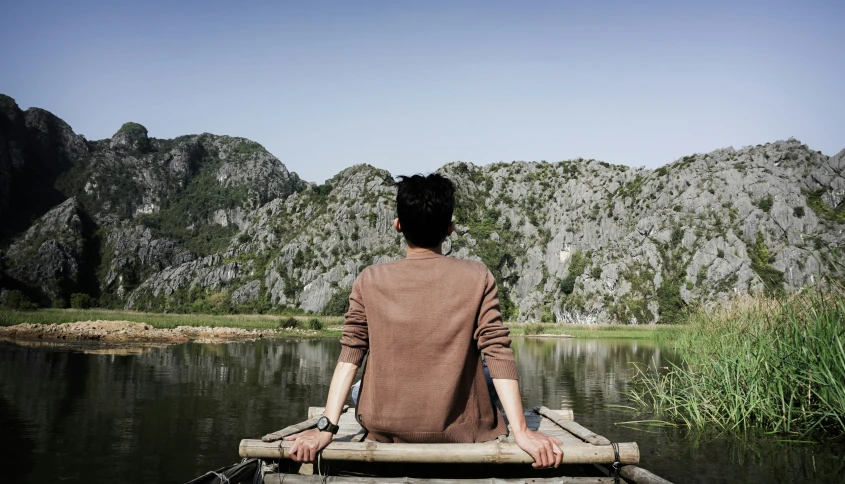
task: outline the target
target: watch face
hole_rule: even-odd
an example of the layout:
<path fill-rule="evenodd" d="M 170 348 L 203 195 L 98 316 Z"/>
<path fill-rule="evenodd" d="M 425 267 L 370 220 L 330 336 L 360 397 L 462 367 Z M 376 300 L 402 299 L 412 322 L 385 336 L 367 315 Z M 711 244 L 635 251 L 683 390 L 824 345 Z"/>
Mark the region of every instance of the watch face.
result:
<path fill-rule="evenodd" d="M 323 416 L 318 421 L 317 426 L 318 430 L 325 431 L 328 427 L 329 422 L 327 418 L 327 417 Z"/>

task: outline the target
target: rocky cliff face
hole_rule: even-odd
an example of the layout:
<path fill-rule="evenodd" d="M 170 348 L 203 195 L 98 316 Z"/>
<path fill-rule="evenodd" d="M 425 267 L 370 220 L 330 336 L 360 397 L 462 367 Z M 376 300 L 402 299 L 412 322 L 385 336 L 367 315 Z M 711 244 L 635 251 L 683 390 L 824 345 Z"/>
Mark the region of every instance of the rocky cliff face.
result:
<path fill-rule="evenodd" d="M 128 122 L 109 140 L 87 142 L 54 116 L 36 109 L 29 118 L 3 97 L 0 131 L 0 209 L 18 203 L 9 187 L 23 180 L 69 199 L 50 212 L 38 207 L 25 209 L 43 217 L 28 230 L 8 239 L 4 285 L 24 285 L 44 301 L 57 296 L 56 285 L 75 292 L 73 277 L 56 284 L 59 260 L 94 261 L 78 265 L 93 280 L 102 305 L 150 310 L 205 311 L 266 311 L 288 307 L 309 311 L 342 308 L 353 280 L 365 266 L 402 257 L 402 240 L 392 229 L 395 192 L 392 174 L 364 165 L 348 168 L 322 186 L 304 183 L 259 145 L 243 139 L 205 134 L 168 140 L 149 138 L 145 127 Z M 684 308 L 748 292 L 781 293 L 843 277 L 841 246 L 845 221 L 845 150 L 829 158 L 792 139 L 738 150 L 730 148 L 688 156 L 656 170 L 633 169 L 592 160 L 500 163 L 483 167 L 454 162 L 440 169 L 458 185 L 457 230 L 446 244 L 452 256 L 485 261 L 500 283 L 503 309 L 509 319 L 563 321 L 648 323 L 674 321 Z M 95 224 L 94 231 L 81 231 L 81 244 L 96 248 L 96 258 L 46 245 L 44 257 L 37 255 L 48 241 L 69 241 L 68 204 Z M 36 163 L 59 167 L 51 178 L 32 181 L 20 167 Z M 20 118 L 51 121 L 23 123 Z"/>
<path fill-rule="evenodd" d="M 96 259 L 96 247 L 92 247 L 92 225 L 76 198 L 70 198 L 53 209 L 37 220 L 24 234 L 8 247 L 4 257 L 5 269 L 4 279 L 10 278 L 14 281 L 36 289 L 42 304 L 47 304 L 57 300 L 65 300 L 65 305 L 71 292 L 94 289 L 88 276 Z"/>
<path fill-rule="evenodd" d="M 26 229 L 34 218 L 43 214 L 69 197 L 54 189 L 55 180 L 69 168 L 72 158 L 83 156 L 89 151 L 84 137 L 75 134 L 65 122 L 45 110 L 31 108 L 24 112 L 19 109 L 13 99 L 0 94 L 0 223 L 0 237 L 7 237 Z"/>

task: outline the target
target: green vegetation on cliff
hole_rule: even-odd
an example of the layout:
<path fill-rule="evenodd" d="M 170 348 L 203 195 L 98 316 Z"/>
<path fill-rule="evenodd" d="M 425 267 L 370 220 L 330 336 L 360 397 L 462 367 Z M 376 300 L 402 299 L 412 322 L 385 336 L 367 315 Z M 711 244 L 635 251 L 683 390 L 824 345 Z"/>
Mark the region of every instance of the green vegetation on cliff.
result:
<path fill-rule="evenodd" d="M 761 279 L 765 285 L 767 294 L 772 295 L 776 295 L 783 292 L 783 287 L 784 277 L 783 272 L 773 268 L 771 265 L 775 258 L 771 255 L 762 232 L 758 232 L 754 243 L 749 251 L 749 256 L 751 260 L 751 267 Z"/>
<path fill-rule="evenodd" d="M 807 199 L 807 203 L 817 216 L 825 220 L 838 223 L 845 223 L 845 198 L 836 207 L 830 208 L 823 199 L 824 195 L 829 191 L 825 188 L 812 191 L 805 191 L 805 195 Z"/>
<path fill-rule="evenodd" d="M 116 134 L 141 134 L 146 136 L 148 132 L 146 128 L 142 125 L 138 123 L 132 122 L 128 122 L 123 124 Z"/>

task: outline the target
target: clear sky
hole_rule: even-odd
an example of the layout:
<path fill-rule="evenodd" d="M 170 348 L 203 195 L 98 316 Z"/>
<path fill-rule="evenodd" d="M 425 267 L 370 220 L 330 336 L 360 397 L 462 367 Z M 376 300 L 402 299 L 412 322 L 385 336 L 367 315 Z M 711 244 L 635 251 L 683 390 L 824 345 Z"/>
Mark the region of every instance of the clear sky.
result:
<path fill-rule="evenodd" d="M 103 2 L 30 0 L 4 3 L 0 36 L 0 92 L 14 97 L 22 108 L 37 106 L 52 111 L 90 139 L 108 138 L 126 121 L 140 122 L 157 138 L 204 132 L 242 136 L 259 142 L 305 180 L 321 182 L 354 163 L 369 163 L 397 174 L 432 171 L 450 161 L 462 160 L 480 164 L 517 160 L 559 160 L 582 157 L 635 166 L 658 167 L 688 154 L 795 137 L 830 156 L 845 146 L 845 1 L 594 1 L 575 2 L 489 1 L 281 2 L 185 1 Z"/>

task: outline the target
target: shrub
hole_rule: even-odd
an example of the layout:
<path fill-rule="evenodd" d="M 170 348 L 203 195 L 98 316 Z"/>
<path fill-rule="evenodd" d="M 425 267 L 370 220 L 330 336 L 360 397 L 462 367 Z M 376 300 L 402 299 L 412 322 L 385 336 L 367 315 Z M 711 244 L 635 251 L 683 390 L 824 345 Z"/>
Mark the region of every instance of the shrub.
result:
<path fill-rule="evenodd" d="M 308 320 L 307 325 L 308 329 L 315 330 L 322 330 L 323 328 L 323 324 L 321 320 L 317 318 L 312 318 Z"/>
<path fill-rule="evenodd" d="M 770 265 L 775 260 L 774 256 L 770 254 L 768 247 L 765 243 L 765 239 L 762 232 L 758 232 L 754 243 L 749 250 L 749 255 L 752 270 L 758 275 L 765 286 L 766 294 L 771 295 L 780 294 L 783 290 L 784 274 Z"/>
<path fill-rule="evenodd" d="M 671 243 L 674 245 L 680 244 L 683 240 L 684 232 L 683 228 L 679 227 L 673 227 L 671 234 Z"/>
<path fill-rule="evenodd" d="M 85 293 L 73 293 L 70 299 L 70 304 L 72 308 L 77 309 L 89 309 L 92 305 L 92 300 L 91 296 Z"/>
<path fill-rule="evenodd" d="M 657 296 L 660 314 L 659 322 L 662 324 L 673 324 L 677 323 L 685 316 L 686 310 L 686 305 L 680 294 L 680 280 L 676 278 L 665 278 L 657 289 Z"/>
<path fill-rule="evenodd" d="M 591 261 L 591 254 L 589 253 L 584 254 L 577 252 L 572 254 L 566 277 L 561 281 L 560 286 L 561 291 L 565 294 L 568 295 L 573 293 L 577 277 L 583 274 L 584 270 Z"/>
<path fill-rule="evenodd" d="M 3 302 L 3 306 L 9 309 L 25 311 L 34 310 L 38 307 L 35 303 L 31 302 L 29 298 L 22 292 L 18 290 L 11 290 L 6 292 L 6 296 Z"/>
<path fill-rule="evenodd" d="M 282 329 L 294 329 L 298 327 L 298 322 L 295 318 L 291 317 L 288 317 L 288 318 L 280 320 L 279 324 L 279 328 Z"/>
<path fill-rule="evenodd" d="M 757 205 L 762 210 L 767 213 L 769 213 L 773 205 L 773 199 L 771 195 L 768 195 L 767 197 L 759 201 Z"/>
<path fill-rule="evenodd" d="M 68 304 L 66 299 L 62 298 L 58 298 L 52 301 L 52 307 L 55 308 L 60 309 L 64 309 L 68 307 Z"/>
<path fill-rule="evenodd" d="M 793 212 L 794 216 L 798 218 L 802 218 L 805 214 L 805 210 L 803 206 L 797 206 L 799 207 L 794 207 Z"/>
<path fill-rule="evenodd" d="M 132 134 L 136 133 L 139 134 L 147 135 L 148 131 L 144 126 L 138 123 L 132 122 L 128 122 L 123 124 L 117 133 L 128 133 Z"/>
<path fill-rule="evenodd" d="M 543 324 L 539 323 L 531 323 L 525 325 L 524 330 L 524 335 L 533 335 L 542 334 L 544 330 Z"/>
<path fill-rule="evenodd" d="M 349 307 L 348 300 L 349 302 L 350 288 L 341 288 L 333 294 L 328 303 L 324 307 L 321 312 L 323 315 L 332 316 L 343 316 L 348 310 Z"/>

